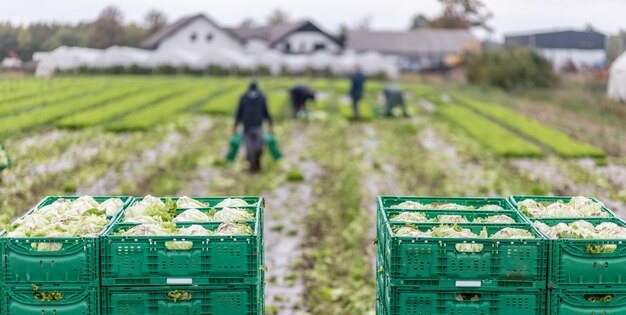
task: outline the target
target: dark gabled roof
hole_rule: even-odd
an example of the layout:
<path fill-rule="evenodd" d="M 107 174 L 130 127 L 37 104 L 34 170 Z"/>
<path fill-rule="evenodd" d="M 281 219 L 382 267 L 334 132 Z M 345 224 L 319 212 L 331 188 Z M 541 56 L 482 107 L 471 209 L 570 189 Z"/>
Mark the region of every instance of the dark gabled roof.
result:
<path fill-rule="evenodd" d="M 249 28 L 230 28 L 229 30 L 242 39 L 247 40 L 256 38 L 265 40 L 272 46 L 284 38 L 295 32 L 302 31 L 314 31 L 319 32 L 335 42 L 341 44 L 337 38 L 331 35 L 320 28 L 310 20 L 303 20 L 297 22 L 281 24 L 280 25 L 272 26 Z"/>
<path fill-rule="evenodd" d="M 382 53 L 403 56 L 410 56 L 418 54 L 426 54 L 430 53 L 437 54 L 447 54 L 460 52 L 467 43 L 476 41 L 476 38 L 468 30 L 434 29 L 419 29 L 412 31 L 405 32 L 393 31 L 351 31 L 347 33 L 346 40 L 346 47 L 359 52 L 374 51 Z"/>
<path fill-rule="evenodd" d="M 223 30 L 234 39 L 241 43 L 241 39 L 234 34 L 228 30 L 221 27 L 211 19 L 204 14 L 197 14 L 190 16 L 181 18 L 177 21 L 162 28 L 144 40 L 140 43 L 140 47 L 147 49 L 153 49 L 157 48 L 160 43 L 164 40 L 182 28 L 186 26 L 192 22 L 198 19 L 203 19 L 215 26 Z"/>
<path fill-rule="evenodd" d="M 554 49 L 605 49 L 606 41 L 606 35 L 595 31 L 560 30 L 546 31 L 521 34 L 521 33 L 505 35 L 505 44 L 507 47 L 514 46 L 522 46 L 535 48 Z"/>

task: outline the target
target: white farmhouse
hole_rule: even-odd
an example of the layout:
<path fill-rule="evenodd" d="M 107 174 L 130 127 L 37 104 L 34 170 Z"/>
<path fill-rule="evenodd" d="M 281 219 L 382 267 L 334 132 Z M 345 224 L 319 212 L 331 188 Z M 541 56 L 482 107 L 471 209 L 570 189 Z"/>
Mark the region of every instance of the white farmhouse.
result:
<path fill-rule="evenodd" d="M 341 43 L 337 38 L 320 28 L 313 22 L 309 20 L 305 20 L 297 22 L 265 27 L 245 28 L 231 28 L 230 30 L 245 42 L 246 52 L 255 53 L 270 49 L 275 49 L 287 54 L 311 54 L 319 52 L 324 52 L 334 54 L 338 54 L 342 52 L 343 48 Z"/>
<path fill-rule="evenodd" d="M 243 51 L 243 41 L 229 31 L 221 27 L 204 14 L 199 14 L 183 18 L 174 23 L 164 27 L 143 41 L 140 46 L 146 49 L 154 49 L 162 51 L 189 51 L 198 54 L 210 53 L 215 50 L 224 50 Z"/>

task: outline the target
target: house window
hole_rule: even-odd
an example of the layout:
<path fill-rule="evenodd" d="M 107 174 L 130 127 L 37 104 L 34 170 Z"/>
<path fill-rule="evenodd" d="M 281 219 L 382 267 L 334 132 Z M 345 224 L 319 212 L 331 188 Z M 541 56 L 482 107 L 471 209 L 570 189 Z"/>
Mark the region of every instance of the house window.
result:
<path fill-rule="evenodd" d="M 284 44 L 284 49 L 286 53 L 292 52 L 291 51 L 291 47 L 290 42 L 289 44 L 288 42 Z"/>
<path fill-rule="evenodd" d="M 323 43 L 316 43 L 314 46 L 314 51 L 318 51 L 327 49 L 326 48 L 326 45 Z"/>
<path fill-rule="evenodd" d="M 213 34 L 211 33 L 207 33 L 205 39 L 206 37 L 206 41 L 209 42 L 213 39 Z"/>
<path fill-rule="evenodd" d="M 195 42 L 197 38 L 197 36 L 196 32 L 193 32 L 192 34 L 191 32 L 190 39 L 192 42 Z"/>

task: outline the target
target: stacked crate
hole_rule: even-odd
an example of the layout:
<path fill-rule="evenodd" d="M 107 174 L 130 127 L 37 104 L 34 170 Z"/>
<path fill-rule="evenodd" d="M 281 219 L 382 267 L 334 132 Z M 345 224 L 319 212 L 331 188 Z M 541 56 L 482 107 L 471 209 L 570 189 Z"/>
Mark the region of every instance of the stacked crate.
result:
<path fill-rule="evenodd" d="M 547 248 L 542 236 L 523 218 L 505 198 L 446 198 L 424 197 L 378 197 L 377 222 L 377 315 L 446 314 L 516 314 L 545 315 L 545 293 L 547 258 Z M 440 215 L 461 215 L 471 221 L 477 217 L 505 214 L 515 219 L 514 224 L 460 223 L 459 227 L 471 229 L 477 235 L 485 226 L 489 235 L 505 227 L 522 228 L 536 235 L 536 239 L 511 239 L 503 240 L 483 238 L 429 238 L 399 237 L 394 234 L 394 228 L 405 226 L 407 222 L 392 222 L 391 217 L 402 211 L 421 212 L 429 218 L 435 218 Z M 437 204 L 452 203 L 477 208 L 487 205 L 498 205 L 505 210 L 483 210 L 479 211 L 457 210 L 427 210 L 393 209 L 392 207 L 406 201 L 414 201 L 423 204 Z M 442 223 L 408 223 L 423 232 Z M 473 252 L 459 251 L 459 246 L 483 245 Z"/>
<path fill-rule="evenodd" d="M 2 315 L 62 315 L 66 314 L 95 315 L 100 314 L 100 249 L 99 238 L 80 237 L 52 238 L 39 237 L 19 238 L 6 237 L 6 231 L 0 234 L 0 252 L 3 260 L 0 266 L 0 307 Z M 34 208 L 27 212 L 25 216 L 29 215 L 34 211 L 48 205 L 61 198 L 73 201 L 79 197 L 63 197 L 51 196 L 44 199 Z M 61 248 L 53 251 L 37 251 L 31 245 L 41 243 L 52 243 Z M 120 198 L 124 203 L 121 210 L 132 201 L 132 197 L 93 197 L 99 204 L 109 198 Z M 111 223 L 101 231 L 101 235 L 110 227 L 116 216 L 110 217 Z"/>
<path fill-rule="evenodd" d="M 254 235 L 234 236 L 122 236 L 117 233 L 139 224 L 121 222 L 123 215 L 118 216 L 118 221 L 111 227 L 102 240 L 101 272 L 102 276 L 102 314 L 109 315 L 140 314 L 150 315 L 179 314 L 215 315 L 222 314 L 253 315 L 264 313 L 263 233 L 263 199 L 259 197 L 238 197 L 255 206 L 237 208 L 246 208 L 255 212 L 255 220 L 242 222 L 249 225 L 254 231 Z M 209 230 L 215 230 L 221 223 L 176 223 L 177 227 L 184 227 L 194 224 L 200 225 Z M 194 198 L 195 200 L 214 206 L 226 198 Z M 187 244 L 186 249 L 170 250 L 168 245 L 178 243 Z M 196 209 L 205 212 L 222 209 L 211 207 Z M 178 214 L 187 209 L 177 209 Z M 137 197 L 134 202 L 141 201 Z"/>
<path fill-rule="evenodd" d="M 551 315 L 569 315 L 586 314 L 609 315 L 626 314 L 626 239 L 556 239 L 548 240 L 550 251 L 550 258 L 548 266 L 548 306 Z M 623 221 L 617 218 L 611 210 L 603 206 L 602 211 L 607 213 L 608 217 L 580 218 L 538 218 L 526 217 L 532 222 L 538 221 L 553 226 L 562 222 L 568 224 L 580 220 L 585 220 L 595 226 L 604 222 L 612 222 L 622 227 L 626 227 Z M 526 216 L 519 208 L 519 203 L 526 199 L 532 199 L 541 203 L 548 204 L 560 201 L 567 203 L 573 197 L 517 196 L 511 196 L 510 200 L 522 215 Z M 608 253 L 588 253 L 588 247 L 611 245 L 615 246 L 615 251 Z M 589 198 L 597 202 L 595 198 Z"/>

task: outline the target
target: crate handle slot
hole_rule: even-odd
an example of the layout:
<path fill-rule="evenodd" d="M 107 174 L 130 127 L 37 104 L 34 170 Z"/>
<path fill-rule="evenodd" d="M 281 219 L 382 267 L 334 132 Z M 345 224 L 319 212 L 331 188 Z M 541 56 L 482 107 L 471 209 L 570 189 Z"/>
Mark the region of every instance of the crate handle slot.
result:
<path fill-rule="evenodd" d="M 167 299 L 176 303 L 179 301 L 184 301 L 191 300 L 192 298 L 192 293 L 184 290 L 174 290 L 167 293 L 166 294 Z"/>
<path fill-rule="evenodd" d="M 478 253 L 483 251 L 484 245 L 482 244 L 476 244 L 460 243 L 455 245 L 455 249 L 457 252 L 466 253 Z"/>
<path fill-rule="evenodd" d="M 189 241 L 166 241 L 165 244 L 166 249 L 174 251 L 182 251 L 191 250 L 193 247 L 193 242 Z"/>
<path fill-rule="evenodd" d="M 54 243 L 44 242 L 37 242 L 31 244 L 31 248 L 36 251 L 43 252 L 54 252 L 61 251 L 63 248 L 63 243 L 59 243 L 55 242 Z"/>
<path fill-rule="evenodd" d="M 455 300 L 461 302 L 479 302 L 481 299 L 481 294 L 473 293 L 455 293 L 454 296 Z"/>
<path fill-rule="evenodd" d="M 584 295 L 584 299 L 588 302 L 593 303 L 608 303 L 612 301 L 615 295 L 611 294 L 586 294 L 588 295 Z"/>
<path fill-rule="evenodd" d="M 41 291 L 43 292 L 33 292 L 33 297 L 38 300 L 44 302 L 48 302 L 59 301 L 63 299 L 64 297 L 64 293 L 59 291 L 53 291 L 47 292 Z"/>
<path fill-rule="evenodd" d="M 614 253 L 617 249 L 617 245 L 613 244 L 590 244 L 586 246 L 585 251 L 587 254 L 596 255 L 610 253 Z"/>

